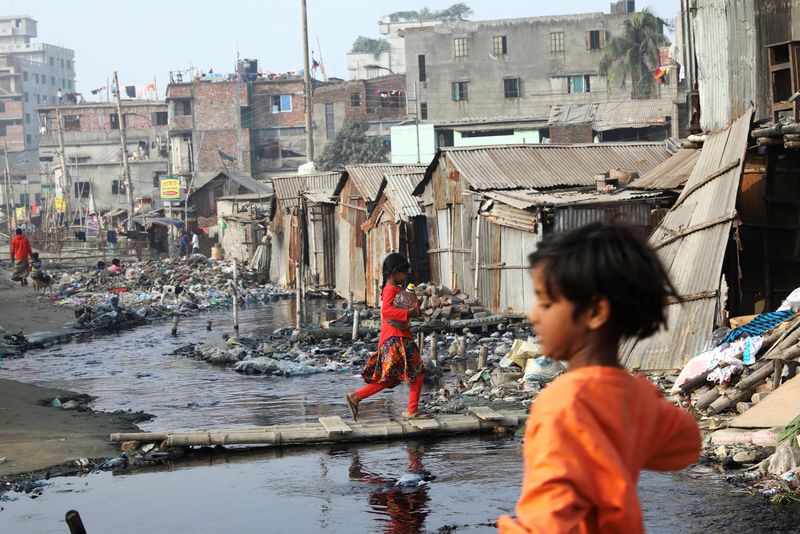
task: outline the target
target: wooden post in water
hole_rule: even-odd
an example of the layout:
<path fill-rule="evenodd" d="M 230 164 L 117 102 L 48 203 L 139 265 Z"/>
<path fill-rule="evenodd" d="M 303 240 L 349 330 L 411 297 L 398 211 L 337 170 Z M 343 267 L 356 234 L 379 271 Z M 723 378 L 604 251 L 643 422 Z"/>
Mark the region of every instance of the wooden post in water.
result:
<path fill-rule="evenodd" d="M 212 320 L 208 320 L 207 322 L 206 329 L 207 331 L 211 331 L 212 329 Z"/>
<path fill-rule="evenodd" d="M 352 291 L 351 290 L 348 294 L 348 300 L 347 302 L 348 310 L 352 310 L 353 309 L 354 295 Z"/>
<path fill-rule="evenodd" d="M 459 339 L 458 353 L 459 357 L 464 358 L 466 357 L 467 345 L 466 337 L 462 335 Z"/>
<path fill-rule="evenodd" d="M 300 330 L 302 323 L 302 297 L 300 285 L 300 263 L 296 261 L 295 266 L 295 275 L 296 297 L 296 329 Z"/>
<path fill-rule="evenodd" d="M 478 362 L 478 369 L 482 369 L 486 367 L 488 362 L 488 350 L 487 346 L 483 345 L 480 348 Z"/>
<path fill-rule="evenodd" d="M 69 510 L 65 515 L 65 520 L 70 530 L 70 534 L 87 534 L 86 530 L 83 524 L 79 514 L 76 510 Z"/>
<path fill-rule="evenodd" d="M 176 316 L 174 316 L 172 325 L 171 334 L 173 336 L 177 336 L 178 327 L 179 323 L 179 318 L 176 314 Z"/>
<path fill-rule="evenodd" d="M 359 338 L 359 321 L 360 319 L 359 314 L 359 310 L 354 310 L 353 323 L 352 340 L 356 342 Z"/>
<path fill-rule="evenodd" d="M 438 337 L 435 333 L 431 333 L 431 340 L 429 350 L 429 357 L 432 362 L 438 362 Z"/>
<path fill-rule="evenodd" d="M 420 355 L 422 355 L 424 350 L 424 344 L 425 336 L 423 332 L 419 332 L 417 335 L 417 342 L 418 348 Z"/>
<path fill-rule="evenodd" d="M 238 279 L 238 267 L 237 260 L 235 257 L 232 261 L 233 275 L 233 281 L 232 279 L 233 287 L 232 295 L 233 299 L 233 326 L 235 334 L 237 337 L 239 332 L 238 311 L 238 287 L 237 283 Z"/>

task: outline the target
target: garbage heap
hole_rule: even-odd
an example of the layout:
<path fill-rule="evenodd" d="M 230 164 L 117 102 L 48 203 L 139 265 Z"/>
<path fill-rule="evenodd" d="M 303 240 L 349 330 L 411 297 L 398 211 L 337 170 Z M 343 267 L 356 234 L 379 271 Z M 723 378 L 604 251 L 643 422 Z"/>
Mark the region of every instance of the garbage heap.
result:
<path fill-rule="evenodd" d="M 800 352 L 800 316 L 796 315 L 800 301 L 800 290 L 796 290 L 778 310 L 751 317 L 731 319 L 732 327 L 717 330 L 709 341 L 709 349 L 691 359 L 677 376 L 661 376 L 664 389 L 673 401 L 694 411 L 702 429 L 708 431 L 704 444 L 704 457 L 718 462 L 727 469 L 745 469 L 729 476 L 737 481 L 745 482 L 761 494 L 776 499 L 800 499 L 800 446 L 800 378 L 796 374 Z"/>
<path fill-rule="evenodd" d="M 53 273 L 56 284 L 47 296 L 59 305 L 73 307 L 76 317 L 76 329 L 96 331 L 115 330 L 174 315 L 189 315 L 201 310 L 231 306 L 236 292 L 241 303 L 267 302 L 290 297 L 291 293 L 264 283 L 263 275 L 247 268 L 239 269 L 235 293 L 233 283 L 233 269 L 231 264 L 195 256 L 187 259 L 179 258 L 134 263 L 126 267 L 123 274 L 115 274 L 106 270 Z"/>
<path fill-rule="evenodd" d="M 423 313 L 422 320 L 427 323 L 431 323 L 474 319 L 483 319 L 490 316 L 490 312 L 477 299 L 468 297 L 462 290 L 453 290 L 445 286 L 438 286 L 425 283 L 415 286 L 414 291 L 420 303 L 420 309 Z M 380 319 L 380 308 L 361 311 L 362 318 L 369 319 Z"/>

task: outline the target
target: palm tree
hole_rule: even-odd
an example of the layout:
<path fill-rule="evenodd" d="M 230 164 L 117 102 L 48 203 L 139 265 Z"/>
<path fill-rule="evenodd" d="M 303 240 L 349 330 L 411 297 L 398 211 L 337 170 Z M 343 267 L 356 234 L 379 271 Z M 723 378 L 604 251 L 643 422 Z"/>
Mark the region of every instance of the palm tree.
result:
<path fill-rule="evenodd" d="M 633 15 L 624 21 L 624 32 L 620 35 L 612 38 L 606 45 L 604 56 L 600 64 L 600 74 L 608 77 L 609 83 L 617 83 L 623 88 L 630 77 L 632 83 L 634 95 L 638 92 L 637 87 L 644 83 L 644 93 L 646 97 L 651 97 L 654 84 L 654 77 L 648 75 L 658 66 L 659 48 L 670 43 L 663 33 L 663 21 L 651 13 L 649 8 Z"/>

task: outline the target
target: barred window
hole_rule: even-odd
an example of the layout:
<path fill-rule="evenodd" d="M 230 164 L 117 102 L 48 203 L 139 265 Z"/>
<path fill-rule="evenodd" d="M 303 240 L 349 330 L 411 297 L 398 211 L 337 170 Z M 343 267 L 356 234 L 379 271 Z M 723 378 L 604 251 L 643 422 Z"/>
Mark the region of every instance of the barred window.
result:
<path fill-rule="evenodd" d="M 454 57 L 467 57 L 469 53 L 469 46 L 467 38 L 454 38 Z"/>

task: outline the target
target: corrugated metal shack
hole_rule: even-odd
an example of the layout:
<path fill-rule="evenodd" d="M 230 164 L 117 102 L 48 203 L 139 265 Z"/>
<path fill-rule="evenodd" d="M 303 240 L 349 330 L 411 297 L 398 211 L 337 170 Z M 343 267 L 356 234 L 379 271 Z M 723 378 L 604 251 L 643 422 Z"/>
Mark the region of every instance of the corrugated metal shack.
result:
<path fill-rule="evenodd" d="M 339 176 L 337 172 L 335 183 L 332 181 L 322 189 L 311 190 L 302 193 L 300 209 L 301 213 L 301 223 L 304 230 L 304 246 L 307 251 L 304 258 L 304 271 L 306 287 L 316 289 L 333 290 L 335 283 L 336 261 L 337 257 L 336 242 L 335 215 L 336 203 L 333 195 Z"/>
<path fill-rule="evenodd" d="M 272 195 L 266 196 L 260 193 L 245 194 L 222 197 L 217 201 L 217 211 L 220 222 L 219 241 L 227 259 L 235 258 L 244 263 L 249 263 L 268 226 L 272 203 Z"/>
<path fill-rule="evenodd" d="M 272 259 L 270 265 L 270 278 L 271 282 L 282 287 L 295 287 L 295 262 L 303 262 L 306 266 L 310 257 L 307 238 L 311 233 L 311 229 L 306 226 L 301 207 L 301 201 L 305 194 L 310 196 L 312 205 L 326 195 L 330 197 L 341 177 L 342 172 L 325 172 L 327 173 L 295 174 L 272 177 L 275 192 L 272 210 L 271 237 Z M 325 231 L 317 232 L 325 220 L 314 217 L 314 234 L 321 233 L 323 241 L 322 247 L 330 257 L 335 257 L 336 241 L 324 244 Z M 321 274 L 318 268 L 316 272 L 326 282 L 324 267 Z M 317 245 L 315 244 L 314 257 L 317 258 Z M 328 234 L 333 235 L 329 228 Z"/>
<path fill-rule="evenodd" d="M 380 300 L 380 285 L 382 281 L 382 262 L 384 257 L 392 252 L 399 252 L 408 258 L 412 268 L 412 280 L 419 282 L 428 281 L 430 277 L 427 248 L 427 228 L 426 221 L 418 200 L 412 193 L 424 176 L 423 172 L 400 174 L 387 174 L 379 190 L 376 203 L 363 227 L 366 237 L 366 285 L 373 290 L 367 292 L 367 305 L 376 306 Z"/>
<path fill-rule="evenodd" d="M 419 196 L 428 222 L 431 281 L 475 295 L 481 294 L 483 303 L 497 311 L 525 312 L 520 301 L 513 301 L 511 307 L 495 296 L 520 291 L 519 287 L 498 286 L 493 276 L 475 277 L 476 262 L 491 265 L 503 263 L 521 272 L 527 254 L 533 251 L 542 233 L 537 215 L 496 201 L 494 222 L 486 222 L 478 228 L 475 224 L 486 193 L 519 189 L 541 191 L 581 187 L 595 188 L 596 175 L 618 168 L 645 174 L 671 156 L 664 143 L 627 143 L 622 144 L 552 145 L 523 145 L 441 149 L 426 171 L 425 178 L 413 193 Z M 576 210 L 571 217 L 559 218 L 559 228 L 566 228 L 578 223 L 586 210 Z M 518 231 L 505 230 L 507 237 L 500 247 L 499 258 L 489 246 L 501 242 L 500 230 L 491 226 L 501 226 Z M 499 220 L 510 221 L 512 225 L 498 225 Z"/>
<path fill-rule="evenodd" d="M 631 368 L 637 366 L 645 370 L 676 369 L 706 349 L 714 326 L 721 324 L 726 295 L 721 281 L 725 255 L 731 240 L 731 227 L 737 216 L 736 203 L 748 140 L 752 111 L 748 111 L 729 128 L 709 134 L 695 167 L 680 197 L 649 240 L 667 269 L 676 289 L 684 300 L 683 304 L 671 303 L 668 307 L 668 328 L 647 339 L 630 341 L 623 351 L 624 363 Z"/>
<path fill-rule="evenodd" d="M 652 225 L 651 213 L 656 209 L 670 204 L 675 196 L 661 191 L 647 191 L 619 190 L 609 193 L 583 189 L 570 191 L 542 192 L 533 190 L 485 192 L 483 196 L 489 200 L 481 206 L 480 229 L 475 241 L 479 251 L 477 258 L 477 296 L 482 303 L 494 312 L 522 313 L 532 307 L 534 296 L 528 274 L 528 255 L 536 249 L 540 240 L 549 234 L 562 232 L 597 221 L 623 221 L 638 228 L 644 236 L 649 235 Z"/>
<path fill-rule="evenodd" d="M 377 198 L 385 174 L 420 172 L 426 170 L 424 165 L 359 164 L 347 166 L 334 193 L 338 200 L 336 223 L 337 242 L 341 248 L 337 263 L 336 282 L 335 291 L 340 297 L 347 298 L 352 291 L 355 302 L 366 302 L 367 298 L 365 234 L 362 227 Z"/>

